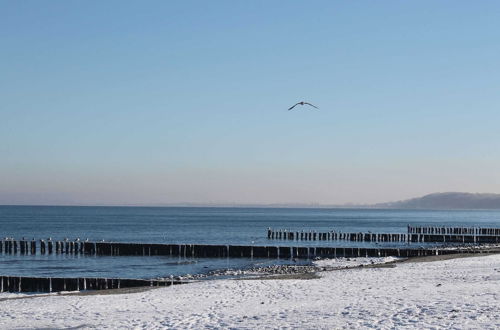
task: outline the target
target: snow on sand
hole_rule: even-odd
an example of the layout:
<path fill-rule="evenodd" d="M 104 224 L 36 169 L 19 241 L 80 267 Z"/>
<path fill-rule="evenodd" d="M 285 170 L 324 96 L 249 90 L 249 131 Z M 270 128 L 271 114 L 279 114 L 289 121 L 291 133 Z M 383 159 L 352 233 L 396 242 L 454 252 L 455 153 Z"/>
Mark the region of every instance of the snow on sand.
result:
<path fill-rule="evenodd" d="M 7 299 L 0 302 L 0 328 L 57 328 L 74 327 L 87 328 L 269 328 L 306 328 L 310 329 L 353 328 L 500 328 L 500 255 L 489 256 L 448 260 L 439 262 L 409 263 L 398 263 L 395 268 L 358 268 L 320 273 L 322 278 L 307 280 L 223 280 L 209 281 L 122 295 L 50 296 L 22 299 Z"/>

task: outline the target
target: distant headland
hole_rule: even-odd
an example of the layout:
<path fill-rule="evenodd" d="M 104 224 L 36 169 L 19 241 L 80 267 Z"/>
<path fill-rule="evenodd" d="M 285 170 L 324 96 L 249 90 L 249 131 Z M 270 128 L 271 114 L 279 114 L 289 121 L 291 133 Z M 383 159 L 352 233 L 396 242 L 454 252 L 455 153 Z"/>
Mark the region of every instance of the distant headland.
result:
<path fill-rule="evenodd" d="M 452 192 L 445 192 L 443 193 L 435 193 L 426 195 L 421 197 L 398 201 L 371 205 L 370 207 L 381 208 L 408 209 L 500 209 L 500 194 L 474 193 Z"/>

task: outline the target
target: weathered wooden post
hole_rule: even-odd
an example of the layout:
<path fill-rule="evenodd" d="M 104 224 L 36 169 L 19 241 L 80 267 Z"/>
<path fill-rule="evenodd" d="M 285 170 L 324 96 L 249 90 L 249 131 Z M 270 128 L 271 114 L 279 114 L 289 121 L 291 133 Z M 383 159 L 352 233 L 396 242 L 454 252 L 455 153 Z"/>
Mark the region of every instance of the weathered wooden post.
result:
<path fill-rule="evenodd" d="M 24 242 L 24 240 L 20 241 L 20 252 L 21 254 L 25 254 L 26 252 Z"/>
<path fill-rule="evenodd" d="M 53 252 L 53 242 L 50 237 L 47 242 L 48 252 L 50 254 L 54 253 Z"/>
<path fill-rule="evenodd" d="M 33 239 L 31 242 L 31 254 L 34 255 L 36 254 L 36 242 L 34 238 Z"/>
<path fill-rule="evenodd" d="M 46 250 L 46 248 L 45 241 L 41 239 L 40 242 L 40 252 L 41 254 L 45 254 Z"/>

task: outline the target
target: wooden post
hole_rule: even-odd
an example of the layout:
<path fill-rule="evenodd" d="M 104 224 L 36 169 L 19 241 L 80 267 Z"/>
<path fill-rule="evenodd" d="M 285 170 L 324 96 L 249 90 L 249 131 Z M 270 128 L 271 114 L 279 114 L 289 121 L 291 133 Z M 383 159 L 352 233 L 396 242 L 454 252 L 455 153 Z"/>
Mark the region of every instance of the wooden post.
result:
<path fill-rule="evenodd" d="M 40 240 L 40 252 L 41 254 L 45 254 L 46 250 L 45 240 L 44 242 L 44 240 Z"/>
<path fill-rule="evenodd" d="M 48 253 L 51 254 L 53 253 L 53 242 L 49 237 L 49 240 L 47 242 L 48 249 Z"/>

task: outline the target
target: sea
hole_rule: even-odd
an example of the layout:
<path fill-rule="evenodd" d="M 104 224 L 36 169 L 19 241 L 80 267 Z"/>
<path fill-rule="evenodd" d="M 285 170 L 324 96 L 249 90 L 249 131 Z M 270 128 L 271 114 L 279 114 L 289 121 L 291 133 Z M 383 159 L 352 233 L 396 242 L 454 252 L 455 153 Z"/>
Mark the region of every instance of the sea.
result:
<path fill-rule="evenodd" d="M 276 246 L 369 246 L 373 243 L 334 241 L 283 241 L 267 239 L 267 228 L 324 232 L 332 230 L 346 232 L 405 233 L 408 225 L 419 226 L 463 226 L 496 227 L 500 226 L 500 210 L 405 210 L 371 209 L 282 208 L 157 207 L 4 206 L 0 206 L 0 237 L 26 238 L 62 240 L 88 239 L 94 241 L 133 242 L 180 244 L 198 244 Z M 222 270 L 238 270 L 282 264 L 298 263 L 307 264 L 311 261 L 229 258 L 190 258 L 165 256 L 129 257 L 120 256 L 48 255 L 11 255 L 0 252 L 0 276 L 75 277 L 138 278 L 148 279 L 199 274 L 212 274 Z M 384 243 L 387 247 L 398 243 Z"/>

